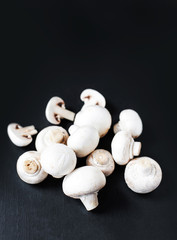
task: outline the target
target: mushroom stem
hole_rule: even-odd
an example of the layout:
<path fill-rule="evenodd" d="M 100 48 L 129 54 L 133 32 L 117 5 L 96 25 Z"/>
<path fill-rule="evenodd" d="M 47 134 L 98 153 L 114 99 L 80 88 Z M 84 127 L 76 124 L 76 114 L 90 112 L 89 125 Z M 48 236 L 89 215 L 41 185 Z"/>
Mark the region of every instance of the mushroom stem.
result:
<path fill-rule="evenodd" d="M 80 199 L 86 208 L 87 210 L 88 211 L 92 210 L 98 206 L 98 203 L 97 192 L 95 193 L 93 193 L 81 196 Z"/>
<path fill-rule="evenodd" d="M 61 118 L 64 118 L 69 120 L 72 121 L 74 120 L 75 113 L 66 109 L 61 107 L 57 107 L 56 112 Z"/>
<path fill-rule="evenodd" d="M 16 131 L 23 133 L 23 134 L 34 135 L 38 132 L 37 131 L 33 125 L 29 126 L 16 129 Z"/>
<path fill-rule="evenodd" d="M 113 128 L 113 130 L 115 134 L 120 131 L 121 131 L 121 129 L 120 122 L 119 122 L 115 124 Z"/>
<path fill-rule="evenodd" d="M 133 147 L 133 155 L 135 156 L 139 156 L 141 149 L 141 142 L 134 142 Z"/>

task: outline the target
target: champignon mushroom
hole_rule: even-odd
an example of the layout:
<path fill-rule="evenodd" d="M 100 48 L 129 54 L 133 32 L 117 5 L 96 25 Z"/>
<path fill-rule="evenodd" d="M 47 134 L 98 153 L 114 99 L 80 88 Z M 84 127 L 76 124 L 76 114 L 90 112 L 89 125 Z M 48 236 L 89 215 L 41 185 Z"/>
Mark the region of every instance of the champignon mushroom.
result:
<path fill-rule="evenodd" d="M 120 113 L 119 118 L 120 119 L 118 123 L 115 124 L 113 129 L 115 134 L 119 131 L 125 131 L 129 132 L 132 136 L 134 138 L 136 138 L 141 135 L 143 128 L 143 126 L 142 121 L 140 117 L 136 111 L 129 109 L 125 109 L 127 110 L 124 110 Z"/>
<path fill-rule="evenodd" d="M 58 97 L 52 97 L 49 101 L 46 108 L 45 114 L 48 121 L 53 124 L 58 124 L 60 123 L 60 119 L 64 118 L 69 120 L 72 121 L 74 120 L 75 113 L 72 112 L 66 109 L 65 110 L 65 105 L 64 100 Z"/>
<path fill-rule="evenodd" d="M 98 105 L 104 107 L 105 107 L 106 103 L 106 101 L 103 95 L 97 91 L 93 89 L 86 89 L 81 93 L 80 98 L 84 103 L 83 107 L 81 108 L 83 109 L 85 107 L 93 105 Z"/>
<path fill-rule="evenodd" d="M 104 187 L 106 183 L 106 179 L 103 173 L 97 168 L 90 166 L 85 166 L 76 169 L 71 173 L 64 178 L 62 188 L 63 186 L 63 192 L 68 196 L 73 198 L 80 199 L 88 211 L 92 210 L 98 206 L 98 200 L 97 195 L 99 190 Z"/>
<path fill-rule="evenodd" d="M 123 165 L 127 164 L 130 159 L 133 159 L 134 156 L 138 156 L 140 154 L 141 148 L 141 142 L 134 142 L 134 140 L 131 136 L 129 132 L 123 131 L 121 131 L 117 133 L 116 134 L 113 138 L 111 145 L 112 150 L 112 154 L 113 158 L 117 164 L 122 165 Z"/>
<path fill-rule="evenodd" d="M 45 171 L 49 174 L 53 176 L 55 178 L 61 178 L 65 175 L 71 173 L 69 172 L 73 171 L 76 165 L 76 160 L 77 162 L 76 156 L 73 150 L 64 144 L 56 143 L 46 147 L 46 148 L 41 154 L 41 164 L 44 170 Z"/>
<path fill-rule="evenodd" d="M 35 145 L 38 152 L 41 152 L 48 146 L 55 143 L 61 143 L 66 144 L 67 140 L 69 136 L 67 132 L 64 128 L 57 126 L 50 126 L 41 130 L 38 134 L 36 138 Z"/>
<path fill-rule="evenodd" d="M 36 134 L 37 132 L 37 131 L 33 125 L 25 127 L 23 127 L 16 123 L 12 123 L 8 125 L 7 130 L 8 135 L 11 141 L 17 146 L 21 147 L 29 145 L 32 141 L 32 137 L 31 136 Z"/>
<path fill-rule="evenodd" d="M 18 158 L 16 168 L 17 166 L 17 172 L 20 178 L 25 182 L 31 184 L 37 184 L 41 182 L 46 178 L 48 174 L 42 169 L 40 162 L 40 155 L 38 152 L 34 151 L 29 151 L 24 153 Z"/>
<path fill-rule="evenodd" d="M 158 163 L 154 160 L 148 157 L 141 157 L 131 160 L 126 166 L 124 175 L 126 183 L 131 190 L 137 193 L 142 193 L 142 194 L 151 192 L 156 189 L 159 185 L 161 181 L 162 177 L 162 171 Z"/>
<path fill-rule="evenodd" d="M 87 158 L 86 161 L 86 165 L 89 166 L 93 166 L 98 168 L 107 176 L 111 175 L 114 170 L 115 166 L 115 164 L 111 154 L 107 150 L 101 149 L 97 149 L 91 153 Z"/>
<path fill-rule="evenodd" d="M 75 115 L 74 125 L 76 125 L 80 127 L 83 126 L 90 126 L 94 127 L 98 130 L 100 137 L 101 137 L 105 136 L 110 128 L 112 121 L 112 120 L 111 116 L 109 112 L 106 108 L 96 105 L 92 106 L 89 106 L 83 109 Z"/>
<path fill-rule="evenodd" d="M 93 128 L 95 127 L 87 126 L 80 127 L 73 125 L 68 130 L 71 135 L 69 137 L 67 141 L 67 145 L 74 150 L 78 158 L 79 157 L 84 157 L 86 156 L 93 151 L 97 146 L 99 142 L 99 135 L 97 129 Z"/>

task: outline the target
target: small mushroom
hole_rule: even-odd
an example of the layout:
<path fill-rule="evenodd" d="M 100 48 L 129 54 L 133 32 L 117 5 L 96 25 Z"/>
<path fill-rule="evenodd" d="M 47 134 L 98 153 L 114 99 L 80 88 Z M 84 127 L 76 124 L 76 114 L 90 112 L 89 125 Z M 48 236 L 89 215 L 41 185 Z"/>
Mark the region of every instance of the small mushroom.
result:
<path fill-rule="evenodd" d="M 80 98 L 84 103 L 83 107 L 81 108 L 83 109 L 85 107 L 93 105 L 98 105 L 104 107 L 105 107 L 106 103 L 106 101 L 103 95 L 97 91 L 93 89 L 86 89 L 81 93 Z"/>
<path fill-rule="evenodd" d="M 46 113 L 46 117 L 49 122 L 53 124 L 58 124 L 60 123 L 60 119 L 64 118 L 69 120 L 72 121 L 74 120 L 75 113 L 66 109 L 65 110 L 65 105 L 64 100 L 58 97 L 52 97 L 49 101 L 47 105 L 45 113 Z"/>
<path fill-rule="evenodd" d="M 136 111 L 129 109 L 125 109 L 127 110 L 124 110 L 120 113 L 119 118 L 120 119 L 118 123 L 115 124 L 113 130 L 115 134 L 119 131 L 125 131 L 129 132 L 132 136 L 134 138 L 136 138 L 141 135 L 143 128 L 143 126 L 142 121 L 140 117 Z"/>
<path fill-rule="evenodd" d="M 110 128 L 112 121 L 112 120 L 111 116 L 109 112 L 106 108 L 96 105 L 92 106 L 89 106 L 83 109 L 75 115 L 74 125 L 76 125 L 80 127 L 83 126 L 90 126 L 94 127 L 98 130 L 100 137 L 101 137 L 105 136 Z"/>
<path fill-rule="evenodd" d="M 61 143 L 66 144 L 67 140 L 69 136 L 67 132 L 64 128 L 57 126 L 50 126 L 45 128 L 40 131 L 36 138 L 35 145 L 38 152 L 41 152 L 48 146 L 55 143 Z"/>
<path fill-rule="evenodd" d="M 29 145 L 32 141 L 32 137 L 31 136 L 36 134 L 37 132 L 37 131 L 33 125 L 25 127 L 23 127 L 16 123 L 12 123 L 8 125 L 7 130 L 8 135 L 11 141 L 17 146 L 21 147 Z"/>
<path fill-rule="evenodd" d="M 131 160 L 126 166 L 124 175 L 126 183 L 131 190 L 137 193 L 139 193 L 143 194 L 151 192 L 156 189 L 159 185 L 162 179 L 162 171 L 158 163 L 154 160 L 148 157 L 142 157 Z"/>
<path fill-rule="evenodd" d="M 98 149 L 94 151 L 87 157 L 86 161 L 86 165 L 89 166 L 93 166 L 98 168 L 107 176 L 111 175 L 114 170 L 115 166 L 115 164 L 111 154 L 107 151 L 103 149 Z"/>
<path fill-rule="evenodd" d="M 88 211 L 92 210 L 98 206 L 98 200 L 97 196 L 100 189 L 104 187 L 106 183 L 106 179 L 103 173 L 97 168 L 90 166 L 85 166 L 76 169 L 71 173 L 64 178 L 62 188 L 63 186 L 63 192 L 68 196 L 76 199 L 80 199 Z"/>
<path fill-rule="evenodd" d="M 46 147 L 46 148 L 41 154 L 41 164 L 45 172 L 46 172 L 51 175 L 55 178 L 61 178 L 65 175 L 71 173 L 69 172 L 73 171 L 76 165 L 76 160 L 77 162 L 76 156 L 73 150 L 64 144 L 56 143 Z"/>
<path fill-rule="evenodd" d="M 99 135 L 97 129 L 93 128 L 95 127 L 87 126 L 80 127 L 73 125 L 68 130 L 71 135 L 69 137 L 67 141 L 67 145 L 74 150 L 78 158 L 79 157 L 84 157 L 91 153 L 97 146 L 99 142 Z"/>
<path fill-rule="evenodd" d="M 134 140 L 131 136 L 129 132 L 123 131 L 117 132 L 113 139 L 111 145 L 112 150 L 112 154 L 113 158 L 117 164 L 122 165 L 123 165 L 127 164 L 130 159 L 133 159 L 134 156 L 138 156 L 140 154 L 141 148 L 141 142 L 134 142 Z"/>
<path fill-rule="evenodd" d="M 24 153 L 18 158 L 16 168 L 17 166 L 17 172 L 20 178 L 25 182 L 31 184 L 37 184 L 41 182 L 46 178 L 48 174 L 42 169 L 40 162 L 40 155 L 38 152 L 34 151 L 29 151 Z"/>

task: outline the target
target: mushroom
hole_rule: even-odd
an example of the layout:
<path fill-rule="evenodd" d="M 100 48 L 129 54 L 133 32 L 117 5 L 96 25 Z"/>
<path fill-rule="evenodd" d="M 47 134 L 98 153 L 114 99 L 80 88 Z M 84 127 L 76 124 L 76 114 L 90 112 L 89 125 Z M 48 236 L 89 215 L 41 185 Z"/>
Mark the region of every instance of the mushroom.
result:
<path fill-rule="evenodd" d="M 68 137 L 69 136 L 67 132 L 64 128 L 57 126 L 48 126 L 40 131 L 36 138 L 35 145 L 38 152 L 41 152 L 48 146 L 55 143 L 61 143 L 66 144 Z"/>
<path fill-rule="evenodd" d="M 115 164 L 111 154 L 107 151 L 103 149 L 98 149 L 94 151 L 87 157 L 86 161 L 86 165 L 89 166 L 93 166 L 99 169 L 107 176 L 111 175 L 114 170 L 115 166 Z"/>
<path fill-rule="evenodd" d="M 73 125 L 68 130 L 71 135 L 69 137 L 67 141 L 67 145 L 74 150 L 78 158 L 79 157 L 84 157 L 86 156 L 93 151 L 97 146 L 99 142 L 99 135 L 97 129 L 93 128 L 95 127 L 87 126 L 80 127 Z"/>
<path fill-rule="evenodd" d="M 83 109 L 85 107 L 92 105 L 98 105 L 104 107 L 105 107 L 106 103 L 106 101 L 103 95 L 97 91 L 93 89 L 86 89 L 81 93 L 80 98 L 84 103 L 83 107 L 81 108 Z"/>
<path fill-rule="evenodd" d="M 101 137 L 105 136 L 110 128 L 112 121 L 112 120 L 111 116 L 109 112 L 106 108 L 96 105 L 92 106 L 89 106 L 83 109 L 75 115 L 74 125 L 76 125 L 80 127 L 83 126 L 89 126 L 89 125 L 96 128 L 98 130 L 100 137 Z"/>
<path fill-rule="evenodd" d="M 17 146 L 21 147 L 29 145 L 32 141 L 32 137 L 31 136 L 36 134 L 37 132 L 37 131 L 33 125 L 25 127 L 23 127 L 16 123 L 12 123 L 8 125 L 7 130 L 8 135 L 11 141 Z"/>
<path fill-rule="evenodd" d="M 18 158 L 16 168 L 17 168 L 17 172 L 20 178 L 25 182 L 31 184 L 37 184 L 41 182 L 46 178 L 48 174 L 42 169 L 40 162 L 40 155 L 38 152 L 34 151 L 29 151 L 24 153 Z"/>
<path fill-rule="evenodd" d="M 125 109 L 127 110 L 124 110 L 120 113 L 119 118 L 120 119 L 119 122 L 114 125 L 113 130 L 115 134 L 119 131 L 121 131 L 121 130 L 129 132 L 132 136 L 134 138 L 136 138 L 141 135 L 143 128 L 143 126 L 142 121 L 140 117 L 136 111 L 129 109 Z"/>
<path fill-rule="evenodd" d="M 71 173 L 69 172 L 73 171 L 76 165 L 76 160 L 77 162 L 76 156 L 73 150 L 67 146 L 63 144 L 57 143 L 55 143 L 45 148 L 47 149 L 45 149 L 41 154 L 41 164 L 45 172 L 46 172 L 51 175 L 55 178 L 61 178 L 65 175 Z"/>
<path fill-rule="evenodd" d="M 63 186 L 63 192 L 68 196 L 76 199 L 80 199 L 88 211 L 92 210 L 98 206 L 98 200 L 97 196 L 100 189 L 104 187 L 106 183 L 106 179 L 103 173 L 97 168 L 90 166 L 85 166 L 76 169 L 71 173 L 64 178 L 62 188 Z"/>
<path fill-rule="evenodd" d="M 141 148 L 141 142 L 134 142 L 134 140 L 131 136 L 129 132 L 124 131 L 120 131 L 114 136 L 111 145 L 113 158 L 117 164 L 122 165 L 123 165 L 127 164 L 130 159 L 133 159 L 134 156 L 138 156 L 140 154 Z"/>
<path fill-rule="evenodd" d="M 60 123 L 60 119 L 64 118 L 69 120 L 72 121 L 74 120 L 75 113 L 72 112 L 66 109 L 65 110 L 65 105 L 64 100 L 58 97 L 52 97 L 49 101 L 46 108 L 45 114 L 48 121 L 53 124 L 58 124 Z"/>
<path fill-rule="evenodd" d="M 141 193 L 142 194 L 151 192 L 156 189 L 159 185 L 162 179 L 162 171 L 159 165 L 156 161 L 151 158 L 147 157 L 142 157 L 134 159 L 127 164 L 124 175 L 126 183 L 131 190 L 137 193 Z"/>

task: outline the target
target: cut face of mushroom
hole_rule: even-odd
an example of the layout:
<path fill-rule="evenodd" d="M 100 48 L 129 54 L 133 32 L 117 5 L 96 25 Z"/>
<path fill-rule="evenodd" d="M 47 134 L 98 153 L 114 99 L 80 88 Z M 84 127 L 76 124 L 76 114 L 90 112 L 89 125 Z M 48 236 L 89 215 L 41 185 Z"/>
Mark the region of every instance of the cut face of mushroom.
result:
<path fill-rule="evenodd" d="M 42 152 L 46 147 L 51 145 L 55 143 L 61 143 L 66 144 L 68 137 L 69 136 L 67 132 L 64 128 L 57 126 L 49 126 L 40 131 L 36 138 L 35 145 L 38 152 Z"/>
<path fill-rule="evenodd" d="M 104 187 L 106 183 L 106 179 L 103 173 L 97 168 L 90 166 L 85 166 L 74 170 L 73 172 L 66 176 L 65 177 L 63 181 L 63 192 L 68 196 L 73 198 L 80 199 L 88 211 L 92 210 L 98 206 L 98 200 L 97 195 L 99 190 Z"/>
<path fill-rule="evenodd" d="M 46 178 L 48 174 L 42 169 L 40 162 L 40 155 L 38 152 L 34 151 L 29 151 L 24 153 L 18 158 L 17 163 L 17 172 L 20 178 L 25 182 L 31 184 L 37 184 L 41 182 Z"/>
<path fill-rule="evenodd" d="M 69 120 L 72 121 L 74 120 L 75 113 L 72 112 L 66 109 L 65 110 L 65 105 L 64 100 L 58 97 L 52 97 L 49 101 L 47 105 L 45 113 L 46 113 L 46 117 L 49 122 L 53 124 L 58 124 L 60 123 L 60 119 L 64 118 Z"/>
<path fill-rule="evenodd" d="M 41 164 L 44 170 L 45 171 L 49 174 L 53 176 L 55 178 L 60 178 L 74 170 L 74 169 L 76 165 L 76 160 L 77 162 L 76 156 L 73 150 L 64 144 L 56 143 L 46 147 L 46 148 L 41 154 Z"/>
<path fill-rule="evenodd" d="M 119 131 L 114 137 L 111 144 L 113 158 L 117 164 L 122 165 L 123 165 L 127 164 L 130 159 L 133 159 L 134 156 L 138 156 L 140 154 L 141 148 L 141 143 L 139 142 L 134 142 L 134 140 L 131 136 L 129 132 L 123 131 Z"/>
<path fill-rule="evenodd" d="M 160 167 L 158 163 L 154 160 L 148 157 L 140 157 L 142 158 L 137 158 L 133 160 L 128 163 L 125 169 L 125 173 L 124 175 L 126 183 L 131 190 L 137 193 L 142 193 L 142 194 L 151 192 L 156 189 L 159 185 L 161 181 L 162 177 L 162 172 Z"/>
<path fill-rule="evenodd" d="M 16 123 L 12 123 L 8 125 L 7 130 L 8 135 L 11 141 L 17 146 L 21 147 L 29 145 L 32 141 L 32 137 L 31 136 L 36 134 L 37 132 L 37 131 L 33 125 L 25 127 L 23 127 Z"/>
<path fill-rule="evenodd" d="M 93 105 L 98 105 L 104 107 L 105 107 L 106 103 L 106 101 L 103 95 L 97 91 L 93 89 L 86 89 L 81 93 L 80 98 L 84 103 L 83 107 L 81 108 L 83 109 L 85 107 Z"/>
<path fill-rule="evenodd" d="M 90 126 L 86 126 L 80 127 L 73 125 L 69 128 L 69 133 L 71 134 L 68 139 L 67 141 L 67 145 L 74 150 L 78 158 L 79 157 L 84 157 L 86 156 L 93 151 L 97 146 L 99 142 L 99 136 L 98 131 L 94 128 Z"/>
<path fill-rule="evenodd" d="M 103 149 L 98 149 L 94 151 L 87 157 L 86 161 L 86 165 L 88 166 L 92 166 L 96 167 L 102 171 L 105 175 L 106 176 L 107 176 L 111 175 L 114 170 L 115 166 L 115 164 L 111 154 L 107 151 Z"/>
<path fill-rule="evenodd" d="M 124 110 L 120 113 L 119 118 L 120 119 L 118 123 L 114 125 L 114 127 L 113 129 L 115 134 L 119 131 L 125 131 L 129 132 L 132 136 L 134 138 L 136 138 L 141 135 L 143 128 L 143 126 L 142 121 L 140 117 L 136 111 L 129 109 L 125 109 L 127 110 Z"/>
<path fill-rule="evenodd" d="M 97 129 L 99 133 L 100 137 L 104 137 L 110 128 L 112 121 L 112 120 L 111 116 L 109 112 L 106 108 L 99 106 L 95 105 L 93 106 L 89 106 L 85 108 L 76 114 L 74 124 L 80 127 L 85 126 L 91 126 Z"/>

